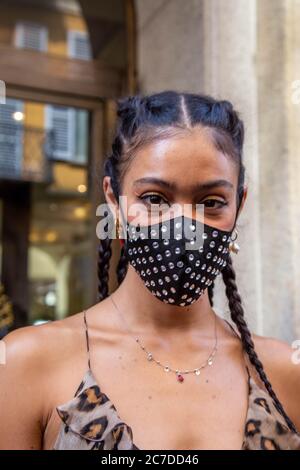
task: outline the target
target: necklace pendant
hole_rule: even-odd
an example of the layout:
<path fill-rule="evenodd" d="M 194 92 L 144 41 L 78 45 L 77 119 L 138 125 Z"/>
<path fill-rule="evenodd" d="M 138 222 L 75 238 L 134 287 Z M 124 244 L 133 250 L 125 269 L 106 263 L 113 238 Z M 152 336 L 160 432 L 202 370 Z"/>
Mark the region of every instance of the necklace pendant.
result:
<path fill-rule="evenodd" d="M 181 374 L 177 373 L 176 376 L 177 376 L 177 380 L 180 382 L 183 382 L 184 380 L 184 378 Z"/>

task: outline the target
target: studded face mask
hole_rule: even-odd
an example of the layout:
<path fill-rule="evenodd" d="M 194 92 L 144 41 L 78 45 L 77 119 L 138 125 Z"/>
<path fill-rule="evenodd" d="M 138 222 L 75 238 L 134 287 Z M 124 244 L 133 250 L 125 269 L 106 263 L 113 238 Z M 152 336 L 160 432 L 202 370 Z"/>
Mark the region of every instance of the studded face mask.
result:
<path fill-rule="evenodd" d="M 195 302 L 204 292 L 226 265 L 229 254 L 229 247 L 231 231 L 224 231 L 202 223 L 197 220 L 182 215 L 172 219 L 147 226 L 133 225 L 127 222 L 126 227 L 127 234 L 125 239 L 124 248 L 125 255 L 152 294 L 163 302 L 181 306 L 186 306 Z"/>

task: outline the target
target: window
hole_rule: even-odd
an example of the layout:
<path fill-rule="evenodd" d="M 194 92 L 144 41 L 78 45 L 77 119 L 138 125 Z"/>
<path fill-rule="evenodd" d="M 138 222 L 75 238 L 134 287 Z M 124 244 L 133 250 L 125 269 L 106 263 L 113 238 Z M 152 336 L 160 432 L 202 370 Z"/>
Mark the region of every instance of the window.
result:
<path fill-rule="evenodd" d="M 53 157 L 60 160 L 68 161 L 72 163 L 85 164 L 87 160 L 88 132 L 88 113 L 86 110 L 60 106 L 48 105 L 46 107 L 46 129 L 51 130 L 52 131 L 53 145 Z"/>
<path fill-rule="evenodd" d="M 15 43 L 16 47 L 21 48 L 30 49 L 40 51 L 47 51 L 48 47 L 48 32 L 47 28 L 39 24 L 28 22 L 20 22 L 16 24 L 15 37 Z"/>
<path fill-rule="evenodd" d="M 46 128 L 52 130 L 53 134 L 53 139 L 54 145 L 53 156 L 59 159 L 67 160 L 71 160 L 74 150 L 73 146 L 74 140 L 74 114 L 72 109 L 67 107 L 54 106 L 48 105 L 46 108 Z"/>
<path fill-rule="evenodd" d="M 92 56 L 89 37 L 88 33 L 84 32 L 71 30 L 72 31 L 68 31 L 68 36 L 67 40 L 68 44 L 68 56 L 72 58 L 86 60 L 91 60 Z"/>
<path fill-rule="evenodd" d="M 12 178 L 18 178 L 21 173 L 22 165 L 23 143 L 22 145 L 23 135 L 23 123 L 17 118 L 23 115 L 23 102 L 21 101 L 8 98 L 5 105 L 0 105 L 0 173 L 3 177 Z"/>

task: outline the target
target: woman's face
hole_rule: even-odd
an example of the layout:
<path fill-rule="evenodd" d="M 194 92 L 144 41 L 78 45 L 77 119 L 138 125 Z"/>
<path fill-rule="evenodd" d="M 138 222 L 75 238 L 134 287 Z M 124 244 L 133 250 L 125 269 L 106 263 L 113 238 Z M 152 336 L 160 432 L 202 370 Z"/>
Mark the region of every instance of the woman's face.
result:
<path fill-rule="evenodd" d="M 237 208 L 237 200 L 238 168 L 233 158 L 224 154 L 215 147 L 208 130 L 204 128 L 198 127 L 189 132 L 184 131 L 180 136 L 173 137 L 151 143 L 139 149 L 130 164 L 123 178 L 121 208 L 128 221 L 135 224 L 147 225 L 171 218 L 181 214 L 195 218 L 207 224 L 223 230 L 231 230 L 234 224 Z M 109 177 L 105 177 L 104 186 L 107 201 L 116 205 L 109 182 Z M 240 210 L 244 203 L 247 194 L 246 187 Z"/>

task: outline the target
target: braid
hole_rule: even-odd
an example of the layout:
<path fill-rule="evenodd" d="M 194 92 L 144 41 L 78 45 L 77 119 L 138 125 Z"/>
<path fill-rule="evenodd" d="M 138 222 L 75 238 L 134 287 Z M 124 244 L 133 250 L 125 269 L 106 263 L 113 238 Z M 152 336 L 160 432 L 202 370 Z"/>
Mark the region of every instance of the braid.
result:
<path fill-rule="evenodd" d="M 256 353 L 252 337 L 244 317 L 244 313 L 241 298 L 239 294 L 235 280 L 237 279 L 233 268 L 231 256 L 229 256 L 228 261 L 222 272 L 223 279 L 225 284 L 228 301 L 232 319 L 237 326 L 240 333 L 243 346 L 248 355 L 250 361 L 254 366 L 266 388 L 277 410 L 284 418 L 290 430 L 297 433 L 295 426 L 285 412 L 283 407 L 273 389 L 271 384 L 268 379 L 264 370 L 263 366 Z"/>
<path fill-rule="evenodd" d="M 109 291 L 108 287 L 109 277 L 109 268 L 112 251 L 111 247 L 112 239 L 108 237 L 100 240 L 98 251 L 98 295 L 99 301 L 108 297 Z M 111 185 L 117 201 L 119 197 L 119 189 L 118 178 L 119 174 L 118 169 L 118 161 L 122 152 L 122 140 L 120 130 L 116 135 L 112 144 L 112 154 L 105 160 L 104 167 L 104 175 L 110 176 L 111 180 Z M 119 285 L 121 276 L 123 276 L 123 270 L 120 265 L 122 260 L 122 253 L 117 268 L 117 274 Z M 120 269 L 120 275 L 118 274 Z"/>
<path fill-rule="evenodd" d="M 124 247 L 122 247 L 119 261 L 117 267 L 117 271 L 116 269 L 117 274 L 118 284 L 120 285 L 125 277 L 127 271 L 128 265 L 128 261 L 125 255 L 124 251 Z"/>
<path fill-rule="evenodd" d="M 211 307 L 212 305 L 213 307 L 213 294 L 214 284 L 214 280 L 208 287 L 208 294 Z"/>
<path fill-rule="evenodd" d="M 99 301 L 105 299 L 108 295 L 109 268 L 110 260 L 112 252 L 111 247 L 111 238 L 108 237 L 104 239 L 100 239 L 98 250 L 98 281 L 99 279 L 98 288 L 98 297 Z"/>
<path fill-rule="evenodd" d="M 130 96 L 117 100 L 118 106 L 117 115 L 120 118 L 119 123 L 112 145 L 112 151 L 104 163 L 104 170 L 103 174 L 110 177 L 111 185 L 114 195 L 118 202 L 120 194 L 120 168 L 122 156 L 124 148 L 124 142 L 133 137 L 137 129 L 145 117 L 144 97 L 140 96 Z M 99 300 L 105 299 L 108 295 L 109 267 L 112 251 L 110 238 L 100 239 L 98 254 L 99 258 L 98 260 Z M 122 247 L 119 261 L 116 269 L 118 284 L 122 282 L 127 272 L 128 262 L 123 247 Z"/>

